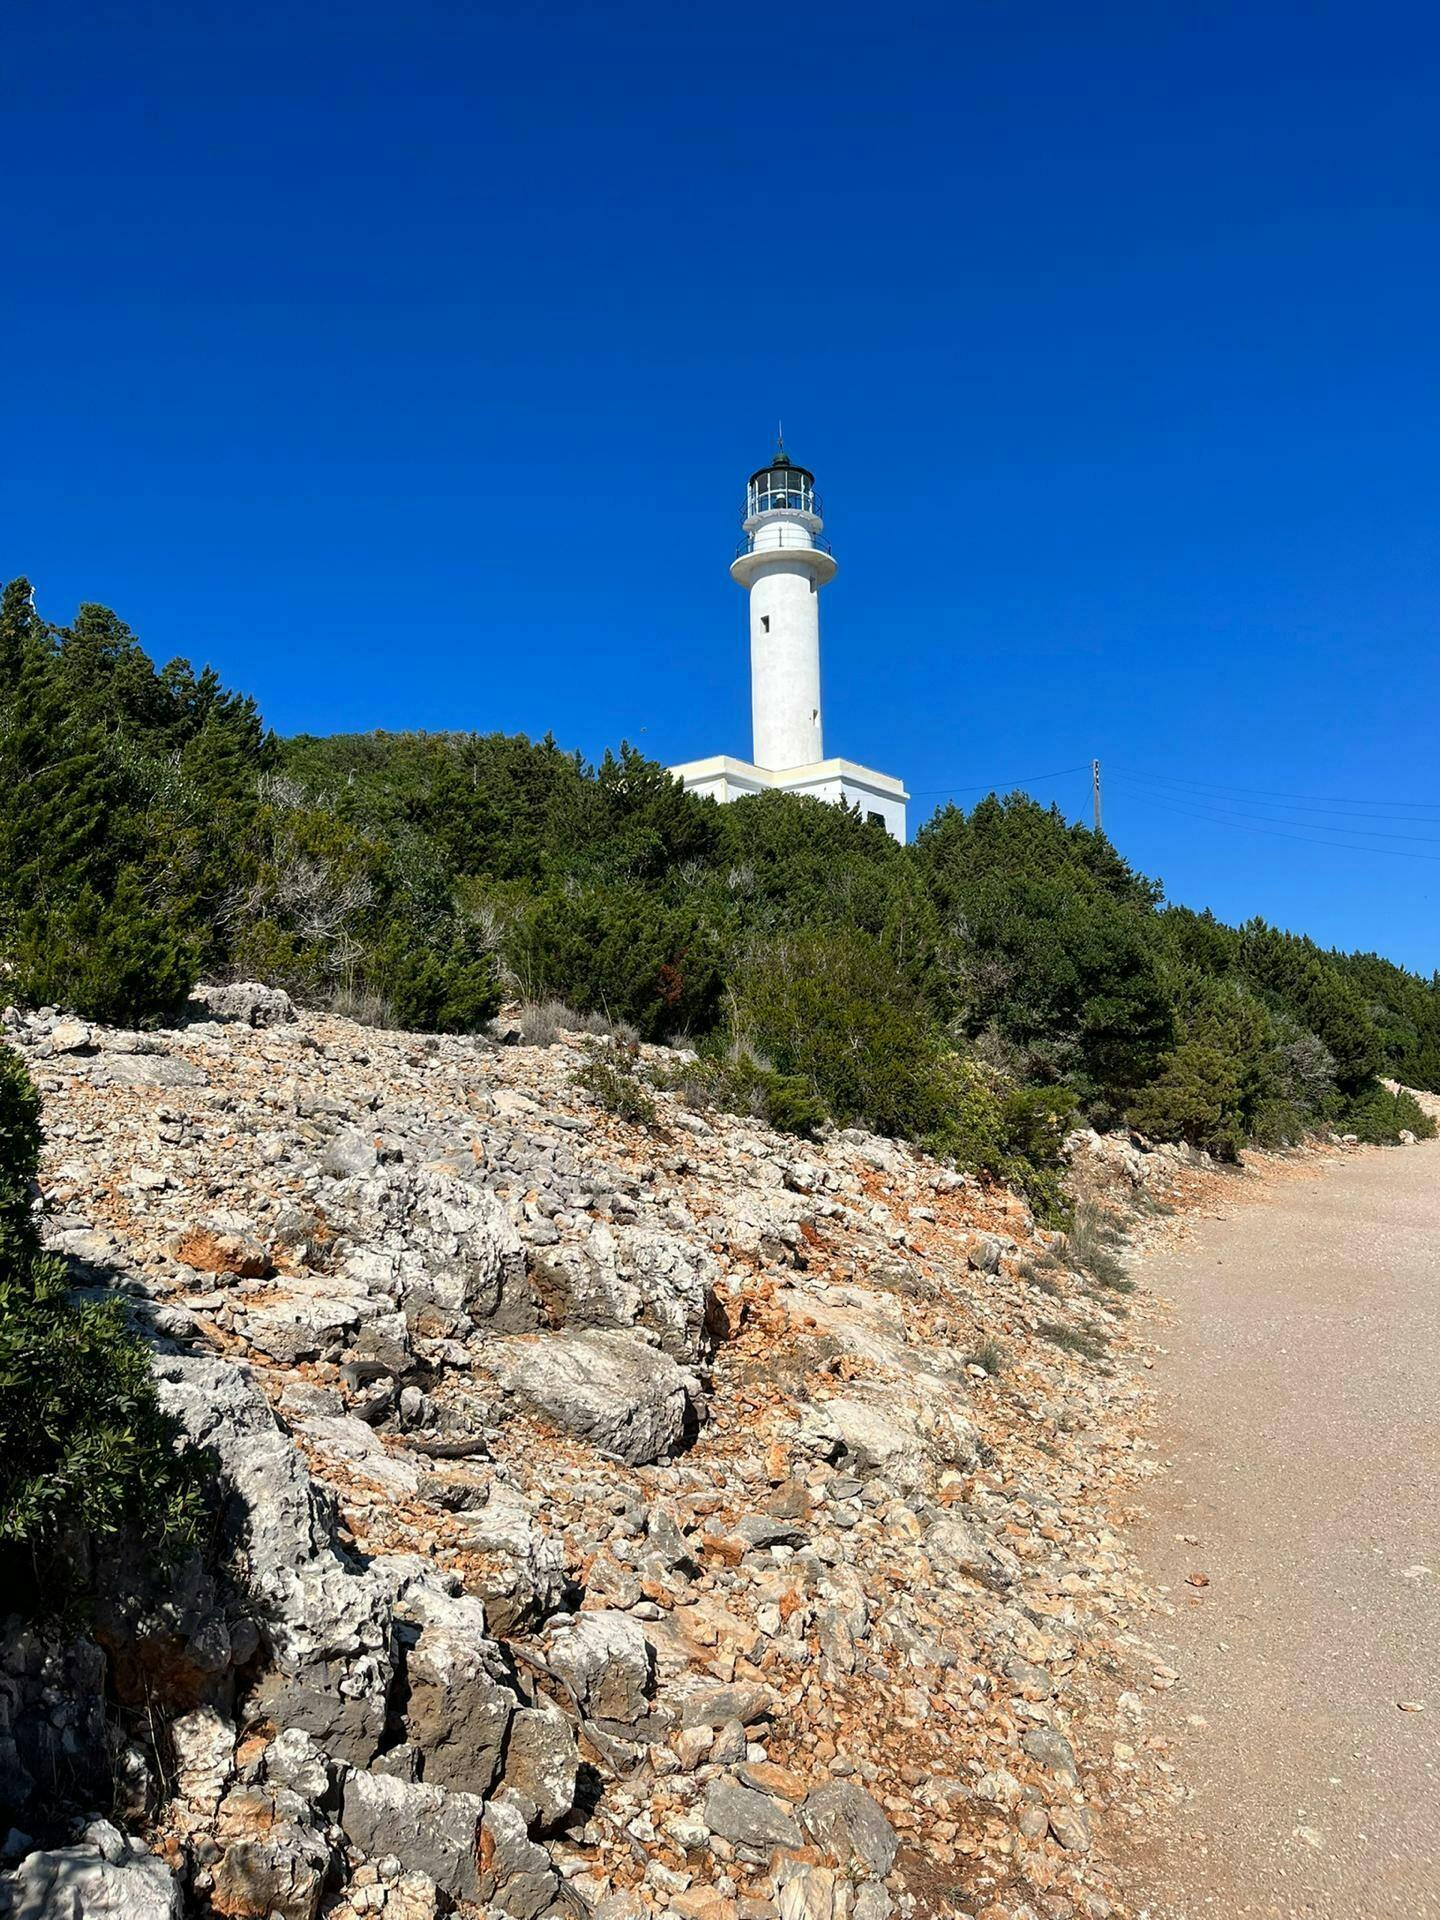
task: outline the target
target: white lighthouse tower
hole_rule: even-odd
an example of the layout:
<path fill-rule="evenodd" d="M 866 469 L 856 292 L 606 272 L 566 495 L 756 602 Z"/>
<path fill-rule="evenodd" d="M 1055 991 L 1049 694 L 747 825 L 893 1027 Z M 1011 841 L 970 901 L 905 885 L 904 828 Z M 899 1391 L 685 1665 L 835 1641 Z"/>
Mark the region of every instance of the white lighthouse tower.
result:
<path fill-rule="evenodd" d="M 753 740 L 752 763 L 721 755 L 671 768 L 688 789 L 725 801 L 776 788 L 855 806 L 901 841 L 905 840 L 907 794 L 901 781 L 846 760 L 824 758 L 819 645 L 819 592 L 837 573 L 836 559 L 820 537 L 823 525 L 813 474 L 790 459 L 781 443 L 770 463 L 749 476 L 740 549 L 730 568 L 732 577 L 748 590 Z"/>

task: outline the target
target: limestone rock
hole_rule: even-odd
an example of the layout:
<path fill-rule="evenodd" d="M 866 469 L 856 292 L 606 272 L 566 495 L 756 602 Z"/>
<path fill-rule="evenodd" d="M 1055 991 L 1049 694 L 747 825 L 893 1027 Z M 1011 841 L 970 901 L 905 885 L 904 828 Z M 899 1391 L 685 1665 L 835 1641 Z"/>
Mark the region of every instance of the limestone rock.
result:
<path fill-rule="evenodd" d="M 493 1484 L 483 1505 L 463 1518 L 467 1549 L 467 1588 L 483 1601 L 487 1624 L 494 1633 L 506 1635 L 537 1626 L 560 1606 L 569 1584 L 563 1545 L 540 1529 L 533 1510 L 510 1489 Z"/>
<path fill-rule="evenodd" d="M 1077 1775 L 1076 1757 L 1069 1741 L 1053 1727 L 1036 1727 L 1021 1735 L 1021 1743 L 1026 1753 L 1056 1774 L 1069 1777 L 1073 1781 Z"/>
<path fill-rule="evenodd" d="M 88 1023 L 74 1018 L 58 1021 L 50 1031 L 49 1040 L 50 1049 L 55 1053 L 68 1054 L 77 1054 L 89 1051 L 92 1046 L 92 1030 Z"/>
<path fill-rule="evenodd" d="M 335 1187 L 326 1211 L 344 1233 L 348 1271 L 390 1290 L 413 1324 L 435 1315 L 459 1331 L 472 1320 L 492 1323 L 499 1331 L 522 1331 L 537 1325 L 538 1313 L 526 1275 L 523 1243 L 503 1204 L 488 1188 L 439 1160 L 418 1166 L 383 1165 L 369 1178 L 347 1179 Z"/>
<path fill-rule="evenodd" d="M 340 1824 L 349 1842 L 362 1854 L 375 1859 L 392 1856 L 405 1868 L 426 1874 L 450 1899 L 481 1900 L 480 1829 L 486 1805 L 478 1795 L 448 1792 L 439 1787 L 352 1769 L 343 1780 Z"/>
<path fill-rule="evenodd" d="M 719 1268 L 704 1243 L 666 1230 L 632 1228 L 620 1234 L 609 1223 L 599 1222 L 582 1245 L 557 1248 L 537 1263 L 552 1312 L 567 1329 L 625 1329 L 638 1326 L 654 1333 L 662 1349 L 678 1361 L 692 1362 L 703 1357 L 713 1344 L 716 1316 L 713 1291 Z"/>
<path fill-rule="evenodd" d="M 711 1782 L 704 1802 L 705 1820 L 711 1831 L 734 1843 L 763 1847 L 799 1847 L 804 1840 L 791 1813 L 768 1795 L 743 1786 L 730 1778 L 722 1777 Z"/>
<path fill-rule="evenodd" d="M 544 1848 L 529 1840 L 524 1819 L 517 1808 L 502 1798 L 485 1807 L 480 1837 L 479 1860 L 480 1868 L 479 1897 L 514 1920 L 535 1920 L 550 1907 L 559 1892 L 559 1876 Z"/>
<path fill-rule="evenodd" d="M 549 1700 L 539 1695 L 534 1706 L 519 1709 L 513 1714 L 504 1758 L 503 1783 L 536 1807 L 538 1823 L 545 1828 L 562 1820 L 574 1806 L 579 1760 L 575 1739 L 566 1716 Z"/>
<path fill-rule="evenodd" d="M 1060 1805 L 1049 1809 L 1050 1828 L 1062 1847 L 1071 1852 L 1087 1852 L 1091 1844 L 1091 1835 L 1088 1815 L 1084 1810 L 1064 1805 Z"/>
<path fill-rule="evenodd" d="M 266 1789 L 244 1785 L 232 1791 L 221 1806 L 216 1838 L 223 1852 L 215 1868 L 211 1906 L 225 1920 L 316 1920 L 330 1862 L 330 1847 L 310 1821 L 309 1810 L 297 1794 L 283 1786 Z"/>
<path fill-rule="evenodd" d="M 424 1755 L 424 1779 L 430 1784 L 484 1796 L 494 1786 L 516 1699 L 505 1683 L 505 1664 L 499 1649 L 486 1633 L 483 1607 L 475 1599 L 452 1597 L 417 1582 L 397 1606 L 406 1690 L 404 1715 L 407 1740 Z"/>
<path fill-rule="evenodd" d="M 7 1893 L 9 1920 L 182 1920 L 181 1888 L 165 1863 L 122 1835 L 107 1822 L 98 1822 L 79 1845 L 31 1853 L 22 1861 Z"/>
<path fill-rule="evenodd" d="M 177 1417 L 192 1443 L 214 1450 L 223 1497 L 222 1523 L 228 1546 L 239 1561 L 271 1666 L 257 1689 L 255 1706 L 284 1726 L 299 1726 L 339 1760 L 367 1761 L 380 1742 L 392 1674 L 390 1601 L 380 1580 L 347 1560 L 335 1544 L 332 1520 L 303 1462 L 253 1387 L 227 1362 L 188 1354 L 158 1358 L 155 1383 L 162 1408 Z"/>
<path fill-rule="evenodd" d="M 640 1625 L 626 1613 L 610 1610 L 583 1612 L 551 1634 L 545 1648 L 548 1667 L 569 1686 L 582 1711 L 590 1717 L 632 1724 L 645 1716 L 652 1684 L 652 1654 Z"/>
<path fill-rule="evenodd" d="M 288 995 L 281 990 L 254 981 L 221 985 L 200 984 L 190 995 L 190 1006 L 196 1017 L 221 1022 L 238 1022 L 251 1027 L 268 1027 L 294 1021 L 297 1015 Z"/>
<path fill-rule="evenodd" d="M 214 1816 L 232 1774 L 235 1734 L 233 1726 L 212 1707 L 201 1707 L 170 1722 L 170 1741 L 174 1756 L 178 1789 L 181 1798 L 196 1812 Z"/>
<path fill-rule="evenodd" d="M 779 1890 L 778 1903 L 780 1920 L 834 1920 L 837 1913 L 837 1893 L 843 1900 L 848 1891 L 848 1882 L 838 1877 L 834 1869 L 808 1865 L 792 1875 Z"/>
<path fill-rule="evenodd" d="M 671 1358 L 617 1332 L 580 1332 L 507 1343 L 492 1361 L 504 1386 L 529 1407 L 558 1426 L 633 1465 L 658 1460 L 673 1452 L 684 1436 L 689 1405 L 686 1380 Z"/>
<path fill-rule="evenodd" d="M 804 1801 L 800 1816 L 817 1845 L 834 1857 L 843 1870 L 855 1862 L 869 1875 L 882 1879 L 891 1870 L 898 1848 L 898 1838 L 884 1811 L 867 1791 L 852 1781 L 836 1780 L 814 1790 Z"/>

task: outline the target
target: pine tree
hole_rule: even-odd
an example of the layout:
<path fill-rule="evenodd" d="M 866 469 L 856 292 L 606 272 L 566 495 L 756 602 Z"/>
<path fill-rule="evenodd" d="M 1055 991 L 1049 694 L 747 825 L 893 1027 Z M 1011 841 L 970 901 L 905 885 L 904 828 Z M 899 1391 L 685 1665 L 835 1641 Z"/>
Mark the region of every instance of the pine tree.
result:
<path fill-rule="evenodd" d="M 46 637 L 46 629 L 35 608 L 33 589 L 27 579 L 20 577 L 7 584 L 0 599 L 0 699 L 6 699 L 16 689 L 27 657 L 42 646 Z"/>

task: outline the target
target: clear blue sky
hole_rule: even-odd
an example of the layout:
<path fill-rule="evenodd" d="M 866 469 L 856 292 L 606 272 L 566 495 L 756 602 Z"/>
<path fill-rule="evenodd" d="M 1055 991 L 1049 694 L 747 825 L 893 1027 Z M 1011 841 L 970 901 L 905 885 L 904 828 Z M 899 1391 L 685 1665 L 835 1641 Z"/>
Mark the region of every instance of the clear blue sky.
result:
<path fill-rule="evenodd" d="M 782 415 L 791 449 L 816 470 L 842 571 L 823 601 L 827 747 L 908 778 L 917 825 L 945 790 L 1019 779 L 1078 815 L 1092 754 L 1105 762 L 1107 828 L 1179 900 L 1440 966 L 1440 673 L 1440 18 L 1432 6 L 1300 4 L 585 5 L 9 3 L 0 145 L 5 241 L 0 572 L 30 574 L 51 618 L 90 598 L 114 605 L 154 654 L 212 662 L 284 732 L 410 726 L 521 729 L 596 753 L 625 736 L 666 760 L 749 748 L 743 593 L 727 579 L 742 484 Z"/>

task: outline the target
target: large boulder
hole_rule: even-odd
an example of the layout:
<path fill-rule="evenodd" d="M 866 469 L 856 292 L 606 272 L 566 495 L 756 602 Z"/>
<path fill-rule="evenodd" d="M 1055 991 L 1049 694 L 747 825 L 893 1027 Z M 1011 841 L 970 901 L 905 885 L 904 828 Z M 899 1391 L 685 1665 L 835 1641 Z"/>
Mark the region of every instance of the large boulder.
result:
<path fill-rule="evenodd" d="M 518 1808 L 502 1799 L 492 1802 L 485 1808 L 480 1838 L 480 1899 L 515 1920 L 536 1920 L 554 1904 L 560 1891 L 560 1878 L 546 1850 L 529 1839 L 524 1818 Z"/>
<path fill-rule="evenodd" d="M 564 1547 L 560 1541 L 542 1531 L 530 1506 L 512 1489 L 494 1481 L 483 1506 L 458 1516 L 456 1522 L 465 1532 L 467 1589 L 483 1601 L 487 1625 L 494 1634 L 509 1635 L 536 1627 L 560 1607 L 569 1585 Z"/>
<path fill-rule="evenodd" d="M 259 1393 L 234 1364 L 197 1355 L 159 1356 L 154 1369 L 161 1407 L 177 1418 L 192 1444 L 212 1450 L 222 1495 L 221 1547 L 260 1637 L 266 1663 L 251 1708 L 285 1726 L 301 1727 L 337 1758 L 363 1764 L 375 1752 L 382 1734 L 393 1673 L 391 1603 L 385 1584 L 373 1573 L 343 1555 L 336 1541 L 331 1512 L 290 1439 L 282 1432 Z"/>
<path fill-rule="evenodd" d="M 290 1788 L 242 1786 L 232 1791 L 221 1805 L 215 1839 L 223 1851 L 215 1867 L 211 1907 L 224 1920 L 316 1920 L 330 1864 L 330 1847 L 314 1824 L 308 1804 Z"/>
<path fill-rule="evenodd" d="M 478 1840 L 484 1804 L 478 1795 L 448 1792 L 438 1787 L 358 1770 L 345 1775 L 339 1823 L 352 1846 L 362 1854 L 378 1859 L 393 1854 L 404 1866 L 427 1874 L 441 1891 L 452 1898 L 474 1900 L 479 1897 Z"/>
<path fill-rule="evenodd" d="M 711 1831 L 736 1844 L 758 1847 L 799 1848 L 804 1840 L 790 1811 L 768 1794 L 744 1786 L 723 1775 L 710 1783 L 704 1804 L 705 1820 Z"/>
<path fill-rule="evenodd" d="M 538 1324 L 538 1309 L 527 1277 L 523 1245 L 503 1203 L 476 1177 L 467 1177 L 448 1164 L 433 1162 L 417 1167 L 400 1164 L 383 1165 L 367 1176 L 341 1179 L 326 1196 L 326 1215 L 343 1234 L 342 1250 L 352 1277 L 391 1293 L 412 1323 L 428 1331 L 464 1333 L 475 1320 L 491 1324 L 501 1331 L 524 1331 Z"/>
<path fill-rule="evenodd" d="M 488 1356 L 503 1386 L 525 1405 L 560 1428 L 633 1465 L 656 1461 L 675 1451 L 685 1435 L 691 1405 L 685 1376 L 672 1359 L 639 1341 L 617 1333 L 596 1331 L 568 1333 L 505 1342 Z"/>
<path fill-rule="evenodd" d="M 800 1423 L 800 1441 L 812 1452 L 843 1460 L 860 1476 L 881 1475 L 901 1489 L 910 1490 L 932 1483 L 940 1469 L 972 1466 L 978 1457 L 978 1431 L 953 1404 L 953 1391 L 942 1381 L 933 1381 L 933 1392 L 922 1392 L 930 1377 L 917 1374 L 903 1385 L 890 1383 L 832 1398 L 807 1408 Z"/>
<path fill-rule="evenodd" d="M 534 1806 L 536 1824 L 549 1828 L 564 1818 L 574 1807 L 579 1763 L 578 1750 L 569 1721 L 555 1704 L 540 1694 L 533 1706 L 519 1709 L 512 1718 L 504 1760 L 503 1785 Z"/>
<path fill-rule="evenodd" d="M 450 1900 L 487 1901 L 513 1913 L 502 1896 L 501 1879 L 536 1876 L 515 1890 L 528 1910 L 517 1918 L 527 1920 L 550 1904 L 559 1881 L 542 1849 L 530 1847 L 520 1814 L 493 1802 L 489 1809 L 479 1796 L 371 1772 L 352 1771 L 345 1777 L 339 1823 L 353 1848 L 375 1861 L 393 1855 L 405 1869 L 426 1875 Z M 537 1905 L 532 1904 L 543 1862 L 549 1872 L 547 1896 Z"/>
<path fill-rule="evenodd" d="M 843 1869 L 860 1871 L 866 1876 L 883 1879 L 893 1866 L 900 1842 L 880 1804 L 863 1788 L 852 1781 L 836 1780 L 812 1790 L 801 1807 L 801 1819 L 817 1845 Z"/>
<path fill-rule="evenodd" d="M 700 1360 L 712 1347 L 719 1322 L 713 1289 L 720 1270 L 705 1244 L 660 1229 L 635 1227 L 619 1232 L 606 1223 L 598 1221 L 583 1244 L 566 1244 L 550 1249 L 536 1262 L 532 1273 L 552 1315 L 567 1328 L 620 1330 L 638 1326 L 654 1336 L 663 1350 L 682 1363 Z"/>
<path fill-rule="evenodd" d="M 254 1027 L 267 1027 L 296 1020 L 296 1013 L 288 995 L 284 991 L 254 981 L 219 985 L 200 984 L 191 993 L 189 1003 L 191 1014 L 197 1018 L 225 1022 L 236 1022 Z"/>
<path fill-rule="evenodd" d="M 78 1845 L 30 1853 L 21 1863 L 10 1885 L 0 1887 L 0 1913 L 12 1920 L 181 1920 L 183 1905 L 180 1887 L 167 1865 L 106 1821 L 96 1821 Z"/>
<path fill-rule="evenodd" d="M 566 1684 L 583 1715 L 632 1725 L 646 1714 L 653 1685 L 654 1658 L 641 1626 L 628 1613 L 607 1609 L 581 1613 L 555 1628 L 545 1643 L 545 1657 L 550 1670 Z"/>
<path fill-rule="evenodd" d="M 484 1605 L 473 1597 L 449 1594 L 424 1580 L 405 1583 L 396 1602 L 397 1637 L 404 1674 L 404 1722 L 407 1741 L 422 1754 L 425 1782 L 472 1795 L 488 1795 L 496 1782 L 517 1698 L 507 1684 L 506 1658 L 486 1632 Z"/>

